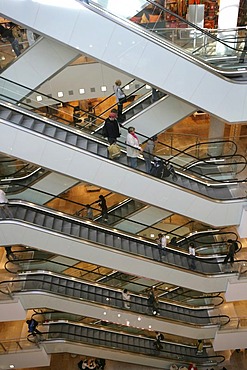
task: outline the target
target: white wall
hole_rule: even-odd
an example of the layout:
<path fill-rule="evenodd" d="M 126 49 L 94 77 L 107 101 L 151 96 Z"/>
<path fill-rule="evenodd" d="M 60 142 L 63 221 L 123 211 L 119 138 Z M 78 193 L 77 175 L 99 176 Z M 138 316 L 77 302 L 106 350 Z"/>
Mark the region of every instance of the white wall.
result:
<path fill-rule="evenodd" d="M 25 320 L 26 318 L 26 311 L 21 303 L 18 299 L 10 300 L 12 299 L 4 300 L 1 299 L 0 310 L 0 322 L 16 320 L 14 321 L 21 320 Z"/>
<path fill-rule="evenodd" d="M 238 301 L 247 300 L 247 279 L 239 280 L 235 277 L 236 278 L 231 278 L 228 282 L 226 291 L 225 296 L 226 303 L 227 302 Z M 247 270 L 247 265 L 245 269 Z"/>
<path fill-rule="evenodd" d="M 213 342 L 213 347 L 215 351 L 218 351 L 242 348 L 247 348 L 247 329 L 243 329 L 239 328 L 238 330 L 226 330 L 218 331 Z"/>
<path fill-rule="evenodd" d="M 1 354 L 0 370 L 4 370 L 9 369 L 9 364 L 13 364 L 15 368 L 31 368 L 43 366 L 49 366 L 50 364 L 50 360 L 51 358 L 49 354 L 47 354 L 44 348 L 36 348 L 38 349 L 20 350 L 16 351 L 18 352 L 12 353 L 10 352 L 5 354 Z"/>

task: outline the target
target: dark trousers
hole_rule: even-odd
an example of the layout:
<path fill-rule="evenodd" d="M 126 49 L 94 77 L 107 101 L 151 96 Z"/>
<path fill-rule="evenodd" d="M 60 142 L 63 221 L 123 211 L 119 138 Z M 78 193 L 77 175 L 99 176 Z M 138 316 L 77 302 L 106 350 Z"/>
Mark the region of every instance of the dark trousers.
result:
<path fill-rule="evenodd" d="M 195 260 L 195 256 L 194 255 L 190 255 L 189 266 L 190 269 L 195 270 L 196 269 Z"/>
<path fill-rule="evenodd" d="M 108 219 L 108 210 L 102 209 L 101 214 L 103 221 L 107 221 Z"/>
<path fill-rule="evenodd" d="M 233 255 L 228 253 L 225 258 L 223 262 L 225 265 L 230 259 L 230 263 L 233 264 L 234 262 L 234 256 Z"/>
<path fill-rule="evenodd" d="M 162 257 L 166 255 L 166 251 L 164 247 L 163 249 L 162 246 L 158 245 L 159 254 L 160 258 L 160 262 L 162 259 Z"/>

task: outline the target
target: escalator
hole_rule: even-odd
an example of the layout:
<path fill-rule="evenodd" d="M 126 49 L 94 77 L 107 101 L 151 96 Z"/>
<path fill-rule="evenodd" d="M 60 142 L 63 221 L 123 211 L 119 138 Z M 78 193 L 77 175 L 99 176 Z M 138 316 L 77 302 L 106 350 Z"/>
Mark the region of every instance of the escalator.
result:
<path fill-rule="evenodd" d="M 36 97 L 45 99 L 49 105 L 63 103 L 65 99 L 65 96 L 62 101 L 55 99 L 51 99 L 50 89 L 48 93 L 49 99 L 41 93 L 46 89 L 47 82 L 42 84 L 43 81 L 47 81 L 48 77 L 54 76 L 55 72 L 60 73 L 60 68 L 74 68 L 67 66 L 70 60 L 76 58 L 75 52 L 72 48 L 66 47 L 50 39 L 41 38 L 31 47 L 27 48 L 21 56 L 13 61 L 1 74 L 1 81 L 0 85 L 4 87 L 2 91 L 3 94 L 18 96 L 17 100 L 22 101 L 25 97 L 28 102 L 31 99 L 37 103 Z M 131 119 L 131 124 L 135 126 L 138 131 L 142 131 L 147 136 L 152 136 L 162 131 L 176 123 L 180 120 L 193 113 L 194 109 L 189 105 L 172 96 L 165 95 L 160 93 L 160 98 L 154 105 L 151 98 L 151 92 L 147 93 L 146 85 L 135 79 L 135 86 L 141 86 L 133 91 L 133 81 L 127 85 L 131 89 L 127 91 L 130 99 L 136 92 L 140 97 L 126 107 L 124 111 L 127 121 Z M 82 70 L 76 72 L 86 75 L 98 76 L 99 72 L 106 78 L 109 74 L 109 68 L 98 63 L 88 64 L 85 63 L 80 66 Z M 103 124 L 107 111 L 116 106 L 114 105 L 103 112 L 102 117 L 97 117 L 97 121 Z M 32 71 L 32 81 L 26 81 L 27 73 L 22 69 L 27 70 Z M 48 66 L 44 67 L 47 61 L 42 59 L 42 56 L 48 55 L 50 56 Z M 59 90 L 66 90 L 66 87 L 63 88 L 63 80 L 60 76 Z M 90 130 L 97 128 L 97 126 L 83 124 L 83 127 L 90 128 Z M 96 77 L 92 77 L 91 85 L 98 84 Z M 153 125 L 145 125 L 145 122 L 153 121 Z M 88 112 L 83 112 L 82 118 L 87 117 Z M 71 75 L 65 74 L 64 81 Z M 15 81 L 15 86 L 10 84 L 11 80 Z M 52 78 L 49 81 L 49 89 L 52 82 Z M 29 86 L 29 91 L 22 86 Z M 39 86 L 39 91 L 33 90 Z M 35 62 L 35 68 L 31 65 Z M 104 104 L 108 102 L 104 98 Z M 165 110 L 167 115 L 162 114 Z M 41 63 L 40 68 L 37 62 Z M 103 81 L 107 84 L 110 81 Z M 52 53 L 55 53 L 55 58 Z M 69 54 L 71 51 L 71 58 Z M 66 55 L 59 55 L 67 53 Z"/>
<path fill-rule="evenodd" d="M 44 330 L 42 336 L 42 345 L 48 353 L 52 353 L 56 352 L 57 343 L 59 343 L 59 350 L 64 352 L 79 353 L 86 348 L 88 354 L 92 356 L 118 360 L 126 362 L 126 357 L 128 362 L 136 363 L 161 368 L 170 364 L 171 362 L 188 363 L 193 360 L 202 366 L 214 366 L 224 361 L 224 356 L 214 354 L 210 355 L 204 350 L 202 356 L 196 356 L 196 351 L 195 347 L 177 343 L 166 340 L 162 341 L 163 350 L 157 351 L 154 347 L 154 338 L 142 333 L 138 335 L 131 333 L 131 329 L 128 331 L 121 328 L 113 329 L 102 326 L 96 326 L 63 321 L 57 322 L 49 322 L 44 325 Z M 102 349 L 104 349 L 104 356 L 101 356 Z"/>
<path fill-rule="evenodd" d="M 214 292 L 225 291 L 229 276 L 237 274 L 237 260 L 229 272 L 222 268 L 223 256 L 217 254 L 195 258 L 196 271 L 190 271 L 190 258 L 187 252 L 171 247 L 167 247 L 165 255 L 160 252 L 155 242 L 128 233 L 113 229 L 105 225 L 100 225 L 71 216 L 34 204 L 21 201 L 11 201 L 11 208 L 14 218 L 1 221 L 0 226 L 2 245 L 11 245 L 20 244 L 48 251 L 57 255 L 61 255 L 99 265 L 123 271 L 129 274 L 143 276 L 144 272 L 146 278 L 167 282 L 171 284 L 195 290 L 207 292 Z M 212 279 L 212 276 L 217 276 L 217 279 Z"/>
<path fill-rule="evenodd" d="M 195 307 L 182 303 L 172 302 L 163 298 L 159 299 L 159 307 L 157 316 L 152 315 L 152 308 L 148 303 L 147 295 L 131 293 L 130 304 L 130 310 L 123 307 L 122 290 L 112 287 L 108 287 L 99 283 L 91 283 L 82 279 L 74 278 L 49 271 L 24 271 L 19 274 L 13 279 L 4 281 L 0 283 L 0 290 L 3 292 L 10 292 L 14 298 L 19 298 L 24 309 L 44 307 L 54 310 L 58 310 L 69 313 L 91 317 L 97 319 L 110 321 L 120 325 L 126 324 L 122 317 L 130 319 L 133 327 L 139 327 L 138 321 L 142 321 L 142 328 L 148 330 L 150 325 L 156 330 L 166 331 L 168 333 L 190 338 L 200 338 L 203 329 L 203 337 L 209 339 L 214 337 L 219 327 L 226 325 L 231 319 L 226 315 L 221 315 L 211 306 L 203 306 Z M 29 260 L 20 262 L 24 268 L 28 268 Z M 52 267 L 52 263 L 47 260 L 47 265 Z M 12 261 L 16 266 L 19 261 Z M 137 314 L 141 319 L 135 320 Z M 31 263 L 31 269 L 36 266 Z"/>
<path fill-rule="evenodd" d="M 213 158 L 204 158 L 203 161 L 195 161 L 186 166 L 185 170 L 188 171 L 192 170 L 192 173 L 197 173 L 201 175 L 199 176 L 204 176 L 209 177 L 217 181 L 218 180 L 230 181 L 234 180 L 239 177 L 240 173 L 246 169 L 246 158 L 240 154 L 232 156 L 220 156 Z"/>
<path fill-rule="evenodd" d="M 73 178 L 103 187 L 157 207 L 163 208 L 218 227 L 228 225 L 239 224 L 243 207 L 246 202 L 245 191 L 242 197 L 236 192 L 236 188 L 241 188 L 241 182 L 209 182 L 203 179 L 180 172 L 176 183 L 171 179 L 161 180 L 144 173 L 145 165 L 143 160 L 138 160 L 138 171 L 128 168 L 126 155 L 124 149 L 118 161 L 113 161 L 108 159 L 107 149 L 108 145 L 103 141 L 91 135 L 41 117 L 8 103 L 1 102 L 0 113 L 1 122 L 5 123 L 0 126 L 3 142 L 1 151 L 29 162 L 32 157 L 32 162 L 47 169 L 65 174 Z M 23 148 L 23 142 L 28 142 L 31 144 Z M 201 213 L 200 208 L 208 211 Z M 179 203 L 173 200 L 179 198 Z M 36 151 L 32 150 L 35 145 Z M 166 195 L 161 197 L 160 193 Z"/>
<path fill-rule="evenodd" d="M 25 49 L 23 53 L 17 58 L 1 72 L 1 77 L 12 80 L 20 84 L 24 84 L 32 90 L 41 85 L 45 81 L 53 76 L 79 56 L 78 51 L 74 50 L 51 39 L 40 37 L 32 46 Z M 20 89 L 19 91 L 21 100 L 24 96 L 25 91 Z"/>
<path fill-rule="evenodd" d="M 201 58 L 168 41 L 159 34 L 146 29 L 128 20 L 122 16 L 116 15 L 99 2 L 99 7 L 94 3 L 89 4 L 68 0 L 62 5 L 58 2 L 53 2 L 53 6 L 43 3 L 27 4 L 29 11 L 23 17 L 22 4 L 15 0 L 5 1 L 1 3 L 1 13 L 6 17 L 26 26 L 34 31 L 63 43 L 109 65 L 113 65 L 117 68 L 148 83 L 169 94 L 174 95 L 185 101 L 189 101 L 191 105 L 195 107 L 219 117 L 228 122 L 241 122 L 246 121 L 247 110 L 245 106 L 245 98 L 247 87 L 245 83 L 237 83 L 230 80 L 231 72 L 218 69 L 208 64 Z M 87 30 L 97 24 L 104 32 L 91 34 L 89 43 L 87 38 L 80 37 L 81 34 L 87 34 Z M 66 18 L 66 32 L 61 32 L 59 25 L 63 23 Z M 47 13 L 54 20 L 47 25 Z M 205 31 L 199 30 L 200 34 L 205 35 Z M 213 38 L 207 31 L 207 38 Z M 231 46 L 225 46 L 232 50 Z M 234 71 L 232 78 L 236 75 Z M 194 30 L 198 31 L 195 25 Z"/>
<path fill-rule="evenodd" d="M 49 201 L 71 187 L 78 183 L 76 180 L 60 174 L 55 173 L 51 173 L 43 168 L 26 163 L 21 163 L 21 161 L 10 158 L 9 159 L 1 161 L 0 165 L 1 175 L 0 180 L 0 184 L 8 195 L 8 199 L 16 198 L 17 194 L 23 200 L 34 201 L 40 204 L 43 204 Z M 49 193 L 46 191 L 49 190 Z"/>
<path fill-rule="evenodd" d="M 40 270 L 48 270 L 56 273 L 63 274 L 66 278 L 70 277 L 83 280 L 90 284 L 103 285 L 112 289 L 117 289 L 122 292 L 124 288 L 128 290 L 133 294 L 145 297 L 149 294 L 152 287 L 155 287 L 156 293 L 157 300 L 164 300 L 175 305 L 182 303 L 189 308 L 194 309 L 200 309 L 204 308 L 210 311 L 218 308 L 224 301 L 220 293 L 207 294 L 200 292 L 170 285 L 166 283 L 159 282 L 141 277 L 130 275 L 120 271 L 114 270 L 101 266 L 94 265 L 80 261 L 61 256 L 57 256 L 49 252 L 26 247 L 19 247 L 9 253 L 5 267 L 6 271 L 12 274 L 20 274 L 24 271 L 28 270 L 28 272 Z"/>

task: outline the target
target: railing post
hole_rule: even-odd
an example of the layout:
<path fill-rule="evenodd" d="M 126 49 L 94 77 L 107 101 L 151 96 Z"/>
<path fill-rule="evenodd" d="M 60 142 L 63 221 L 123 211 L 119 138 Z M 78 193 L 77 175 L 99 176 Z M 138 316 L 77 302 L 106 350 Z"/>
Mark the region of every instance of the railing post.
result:
<path fill-rule="evenodd" d="M 240 319 L 238 317 L 237 329 L 239 329 L 240 323 Z"/>
<path fill-rule="evenodd" d="M 19 341 L 16 342 L 16 343 L 20 350 L 21 349 L 22 350 L 23 349 L 22 346 L 21 346 Z"/>
<path fill-rule="evenodd" d="M 9 285 L 8 283 L 7 287 L 7 291 L 9 296 L 13 301 L 14 297 L 13 294 Z"/>
<path fill-rule="evenodd" d="M 4 352 L 7 352 L 7 350 L 1 342 L 0 341 L 0 345 Z"/>

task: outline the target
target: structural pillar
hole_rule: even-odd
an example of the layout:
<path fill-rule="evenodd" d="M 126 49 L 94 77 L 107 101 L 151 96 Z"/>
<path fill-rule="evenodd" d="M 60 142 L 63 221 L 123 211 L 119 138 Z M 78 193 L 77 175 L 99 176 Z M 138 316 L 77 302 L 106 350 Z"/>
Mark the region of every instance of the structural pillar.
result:
<path fill-rule="evenodd" d="M 225 30 L 237 27 L 238 16 L 239 10 L 239 6 L 240 0 L 220 0 L 219 14 L 218 21 L 218 30 Z M 230 46 L 235 47 L 234 41 L 236 38 L 236 31 L 232 30 L 222 32 L 218 31 L 218 37 L 223 41 Z M 220 56 L 220 55 L 224 56 L 225 55 L 230 55 L 234 54 L 234 50 L 231 49 L 217 41 L 216 48 L 216 54 Z"/>
<path fill-rule="evenodd" d="M 224 140 L 224 137 L 225 123 L 217 118 L 218 117 L 210 116 L 210 124 L 208 138 L 210 142 Z M 218 143 L 214 145 L 210 145 L 208 149 L 208 154 L 213 157 L 218 156 L 223 154 L 224 148 L 224 143 L 218 144 L 220 143 Z"/>

